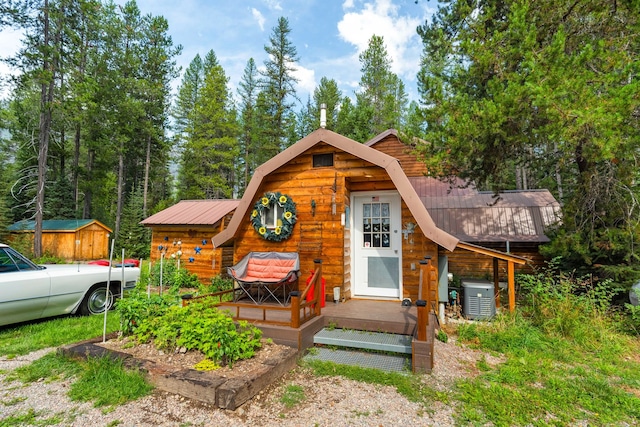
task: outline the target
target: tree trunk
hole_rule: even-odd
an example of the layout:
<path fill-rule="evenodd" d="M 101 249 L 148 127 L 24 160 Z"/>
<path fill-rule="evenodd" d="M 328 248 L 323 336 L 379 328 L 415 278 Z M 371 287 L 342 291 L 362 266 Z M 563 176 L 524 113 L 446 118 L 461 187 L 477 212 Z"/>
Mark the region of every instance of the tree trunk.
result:
<path fill-rule="evenodd" d="M 555 175 L 557 186 L 558 200 L 561 206 L 564 206 L 563 200 L 564 200 L 563 188 L 562 179 L 560 168 L 560 164 L 559 159 L 556 159 L 555 166 Z M 558 146 L 557 142 L 554 142 L 554 153 L 559 156 Z"/>
<path fill-rule="evenodd" d="M 87 219 L 92 217 L 91 209 L 92 201 L 92 190 L 90 184 L 85 190 L 84 194 L 83 213 L 82 219 Z M 92 147 L 87 154 L 87 160 L 86 171 L 87 181 L 90 182 L 92 181 L 92 175 L 95 155 L 95 151 Z"/>
<path fill-rule="evenodd" d="M 124 167 L 124 144 L 121 143 L 120 149 L 118 157 L 119 161 L 118 170 L 117 195 L 117 207 L 115 223 L 114 237 L 118 238 L 120 229 L 122 209 L 123 205 Z"/>
<path fill-rule="evenodd" d="M 79 168 L 80 152 L 81 132 L 81 128 L 80 123 L 76 125 L 74 140 L 74 148 L 73 171 L 74 200 L 76 214 L 78 213 L 79 209 L 80 190 L 79 189 Z"/>
<path fill-rule="evenodd" d="M 49 58 L 50 53 L 48 52 L 50 43 L 49 32 L 49 1 L 45 0 L 43 11 L 43 75 L 49 74 L 49 79 L 41 83 L 39 130 L 38 169 L 38 177 L 36 199 L 35 224 L 34 231 L 34 257 L 40 257 L 43 255 L 42 248 L 42 227 L 46 177 L 48 150 L 51 125 L 51 107 L 53 99 L 53 90 L 54 86 L 53 71 L 53 62 Z"/>
<path fill-rule="evenodd" d="M 148 188 L 149 176 L 150 172 L 151 154 L 151 136 L 148 136 L 147 143 L 146 157 L 145 164 L 144 186 L 143 191 L 143 217 L 146 218 L 147 216 L 147 206 Z"/>

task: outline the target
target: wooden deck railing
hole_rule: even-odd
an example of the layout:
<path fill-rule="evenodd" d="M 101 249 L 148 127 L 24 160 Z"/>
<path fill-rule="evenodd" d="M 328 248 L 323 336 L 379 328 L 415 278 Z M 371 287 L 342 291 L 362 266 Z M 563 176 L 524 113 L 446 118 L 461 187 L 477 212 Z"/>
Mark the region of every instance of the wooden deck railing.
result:
<path fill-rule="evenodd" d="M 437 268 L 431 263 L 431 257 L 425 257 L 425 259 L 420 261 L 419 296 L 416 302 L 417 310 L 417 318 L 415 338 L 419 341 L 427 341 L 427 327 L 429 323 L 430 313 L 432 312 L 437 314 L 438 308 L 438 291 Z"/>
<path fill-rule="evenodd" d="M 290 293 L 290 304 L 287 306 L 246 303 L 230 301 L 225 301 L 224 295 L 233 295 L 234 289 L 227 290 L 198 296 L 183 296 L 183 306 L 197 299 L 206 299 L 211 300 L 214 306 L 221 306 L 234 311 L 233 320 L 257 321 L 262 323 L 297 328 L 313 318 L 321 315 L 321 298 L 325 297 L 322 293 L 321 285 L 322 279 L 322 260 L 316 259 L 314 263 L 314 271 L 311 279 L 302 292 L 294 291 Z M 289 313 L 289 316 L 281 316 L 282 320 L 275 320 L 268 317 L 267 313 L 276 313 L 274 312 Z M 262 316 L 248 316 L 246 312 L 255 313 L 260 311 Z M 311 288 L 313 288 L 313 298 L 306 300 Z"/>

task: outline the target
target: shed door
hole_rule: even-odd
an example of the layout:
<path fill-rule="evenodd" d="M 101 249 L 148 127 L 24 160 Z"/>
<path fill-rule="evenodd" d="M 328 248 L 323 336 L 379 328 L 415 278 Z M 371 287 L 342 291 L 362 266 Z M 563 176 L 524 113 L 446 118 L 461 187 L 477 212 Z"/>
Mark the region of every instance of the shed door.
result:
<path fill-rule="evenodd" d="M 371 297 L 400 298 L 402 281 L 401 280 L 401 200 L 397 192 L 391 193 L 359 193 L 355 195 L 352 205 L 354 213 L 353 229 L 354 234 L 353 241 L 355 259 L 353 277 L 355 278 L 354 289 L 355 296 Z"/>

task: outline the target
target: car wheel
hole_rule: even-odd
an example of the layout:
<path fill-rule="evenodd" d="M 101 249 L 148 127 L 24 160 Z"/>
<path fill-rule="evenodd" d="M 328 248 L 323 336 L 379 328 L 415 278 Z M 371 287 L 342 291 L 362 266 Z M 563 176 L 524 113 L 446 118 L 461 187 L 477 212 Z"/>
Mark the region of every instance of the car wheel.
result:
<path fill-rule="evenodd" d="M 84 315 L 90 315 L 103 313 L 105 309 L 105 305 L 109 310 L 113 306 L 114 296 L 112 292 L 107 290 L 106 284 L 100 284 L 92 287 L 87 293 L 80 306 L 80 313 Z"/>

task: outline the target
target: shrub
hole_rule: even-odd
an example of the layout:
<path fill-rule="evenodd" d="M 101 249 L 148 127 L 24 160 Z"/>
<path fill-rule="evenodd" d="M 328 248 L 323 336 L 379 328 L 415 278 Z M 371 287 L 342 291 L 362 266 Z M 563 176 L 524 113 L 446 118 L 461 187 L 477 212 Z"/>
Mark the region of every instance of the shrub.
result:
<path fill-rule="evenodd" d="M 621 327 L 612 304 L 613 299 L 618 292 L 617 287 L 613 286 L 610 280 L 598 280 L 589 276 L 585 277 L 574 277 L 556 269 L 552 266 L 536 274 L 518 276 L 517 282 L 521 289 L 521 308 L 520 312 L 530 325 L 547 335 L 556 339 L 571 340 L 579 345 L 596 350 L 598 345 L 607 345 L 610 334 Z"/>
<path fill-rule="evenodd" d="M 627 328 L 637 335 L 640 335 L 640 305 L 636 306 L 629 304 L 625 305 L 628 314 L 628 318 L 627 323 L 628 327 Z"/>
<path fill-rule="evenodd" d="M 195 301 L 184 307 L 176 303 L 175 297 L 167 296 L 147 296 L 140 293 L 136 296 L 122 300 L 115 309 L 121 314 L 123 334 L 132 335 L 140 342 L 152 341 L 157 348 L 173 351 L 177 348 L 200 351 L 208 358 L 223 365 L 232 365 L 235 361 L 252 357 L 261 345 L 262 330 L 249 325 L 245 320 L 236 324 L 228 313 L 219 310 L 200 301 Z"/>
<path fill-rule="evenodd" d="M 187 288 L 192 289 L 197 289 L 202 286 L 196 274 L 192 274 L 184 267 L 178 268 L 177 262 L 173 259 L 167 259 L 161 263 L 157 262 L 152 266 L 150 274 L 146 274 L 141 277 L 141 281 L 145 286 L 149 285 L 155 287 L 160 287 L 162 283 L 162 289 L 169 292 L 176 293 L 181 289 Z"/>
<path fill-rule="evenodd" d="M 164 315 L 168 308 L 178 303 L 178 297 L 169 293 L 162 295 L 148 295 L 140 290 L 137 290 L 128 294 L 126 298 L 117 300 L 115 308 L 116 313 L 120 314 L 122 333 L 125 335 L 135 334 L 139 326 L 144 324 L 144 320 L 155 317 Z M 142 332 L 137 333 L 142 334 Z"/>

